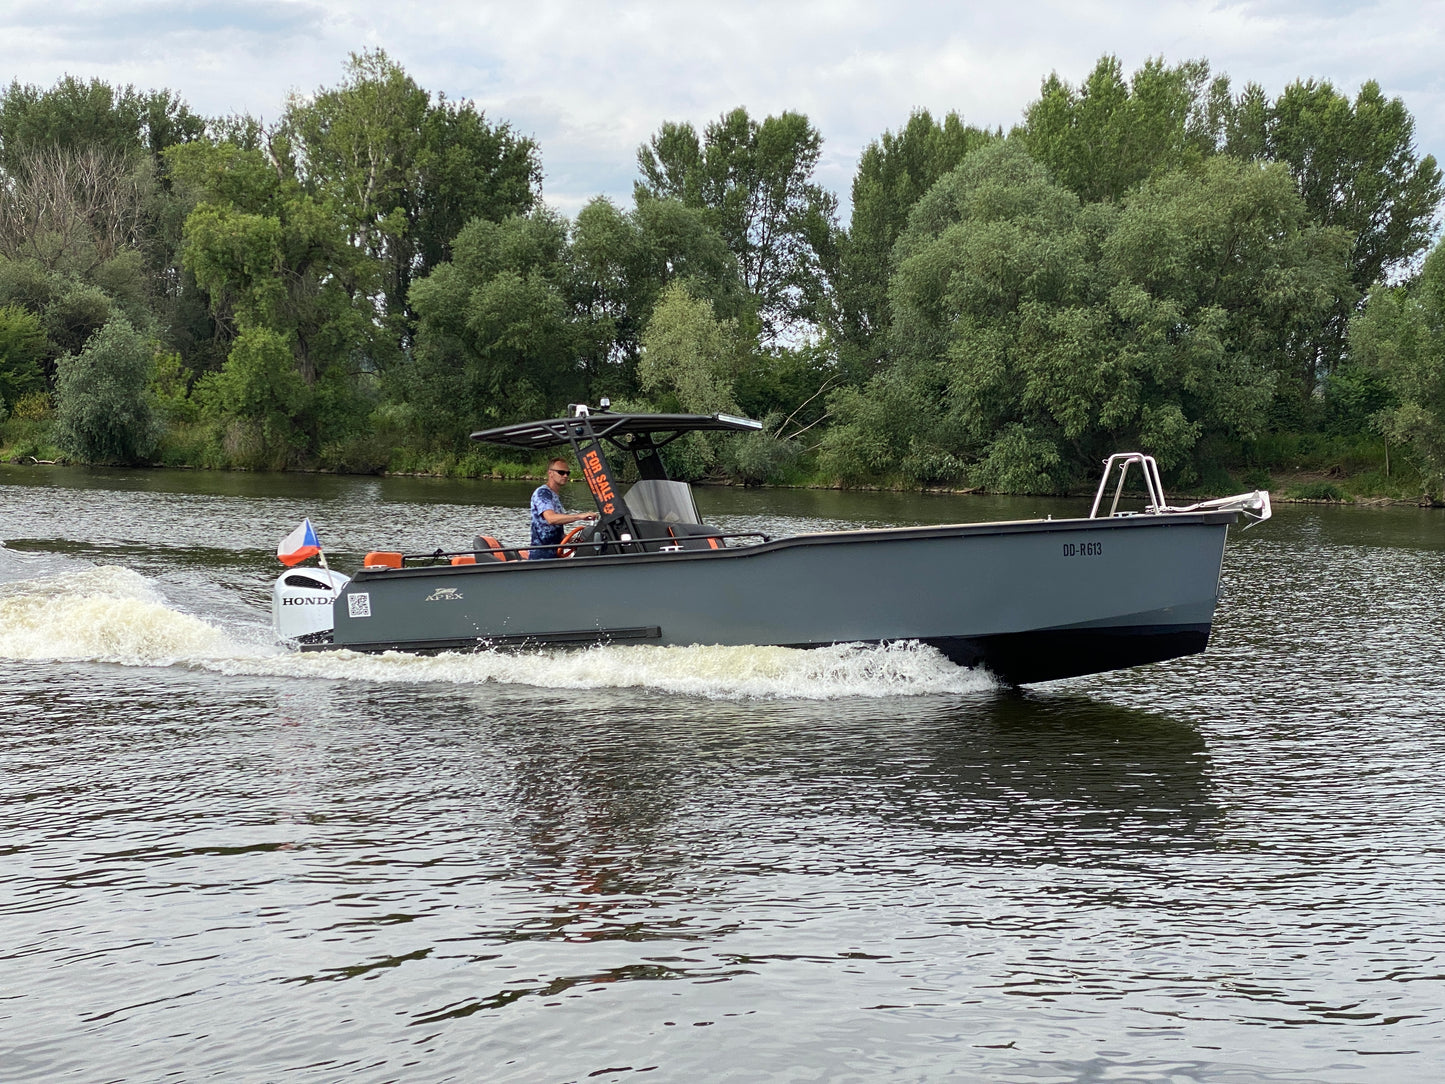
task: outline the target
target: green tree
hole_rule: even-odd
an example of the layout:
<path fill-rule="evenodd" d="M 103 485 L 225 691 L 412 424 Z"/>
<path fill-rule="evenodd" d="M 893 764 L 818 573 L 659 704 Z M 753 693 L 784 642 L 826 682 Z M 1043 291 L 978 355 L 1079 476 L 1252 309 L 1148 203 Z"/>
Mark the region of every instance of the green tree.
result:
<path fill-rule="evenodd" d="M 958 113 L 949 113 L 940 124 L 925 110 L 914 112 L 899 133 L 886 132 L 865 149 L 852 184 L 852 210 L 849 229 L 837 239 L 837 266 L 831 270 L 835 285 L 835 305 L 830 323 L 845 371 L 854 379 L 867 379 L 884 355 L 889 324 L 888 283 L 892 270 L 891 253 L 914 205 L 941 177 L 952 171 L 969 152 L 1002 136 L 964 124 Z"/>
<path fill-rule="evenodd" d="M 1107 205 L 1081 205 L 1076 196 L 1050 181 L 1045 170 L 1014 140 L 976 151 L 919 202 L 899 243 L 892 292 L 892 347 L 904 364 L 911 395 L 936 403 L 926 416 L 934 423 L 915 432 L 897 459 L 908 473 L 925 482 L 948 476 L 959 462 L 974 462 L 977 482 L 997 488 L 1056 489 L 1068 482 L 1068 461 L 1024 488 L 1006 483 L 1021 472 L 1011 459 L 1045 441 L 1055 447 L 1088 435 L 1097 420 L 1098 400 L 1110 378 L 1097 268 L 1101 243 L 1117 212 Z"/>
<path fill-rule="evenodd" d="M 455 240 L 452 259 L 412 285 L 410 302 L 419 316 L 415 358 L 404 369 L 404 396 L 416 409 L 425 436 L 441 449 L 462 450 L 470 430 L 538 416 L 582 392 L 585 374 L 578 358 L 579 340 L 570 297 L 570 271 L 567 261 L 567 222 L 546 210 L 496 223 L 478 217 L 466 226 Z"/>
<path fill-rule="evenodd" d="M 1316 317 L 1342 279 L 1343 233 L 1312 226 L 1286 171 L 1219 159 L 1147 182 L 1121 203 L 1080 203 L 1013 140 L 973 152 L 918 203 L 899 242 L 892 291 L 892 346 L 899 361 L 860 392 L 842 392 L 833 402 L 840 421 L 824 441 L 824 464 L 843 477 L 896 470 L 918 482 L 966 476 L 976 484 L 1017 491 L 1055 491 L 1075 481 L 1109 451 L 1138 446 L 1188 478 L 1203 438 L 1238 439 L 1259 433 L 1292 330 Z"/>
<path fill-rule="evenodd" d="M 1417 282 L 1399 287 L 1378 286 L 1369 296 L 1364 312 L 1351 324 L 1350 341 L 1352 364 L 1364 367 L 1383 382 L 1394 402 L 1377 413 L 1374 422 L 1389 441 L 1406 447 L 1419 470 L 1427 493 L 1436 499 L 1445 494 L 1445 241 L 1429 253 Z"/>
<path fill-rule="evenodd" d="M 43 310 L 43 319 L 49 339 L 60 353 L 78 353 L 94 333 L 120 315 L 112 298 L 103 290 L 96 286 L 67 279 L 61 276 L 52 276 L 54 289 L 49 302 Z"/>
<path fill-rule="evenodd" d="M 234 330 L 226 367 L 255 368 L 246 353 L 263 339 L 240 343 L 247 332 L 269 332 L 287 344 L 295 373 L 310 395 L 293 419 L 296 432 L 281 434 L 269 409 L 245 417 L 265 447 L 247 456 L 272 461 L 288 455 L 293 463 L 361 425 L 366 411 L 357 380 L 366 369 L 378 331 L 364 300 L 375 292 L 376 263 L 350 243 L 344 222 L 329 203 L 307 192 L 283 153 L 244 149 L 231 144 L 191 144 L 173 149 L 168 158 L 177 178 L 203 195 L 185 223 L 184 265 L 208 296 L 217 321 Z M 276 339 L 264 338 L 268 367 Z M 252 401 L 211 397 L 211 404 Z"/>
<path fill-rule="evenodd" d="M 1279 388 L 1303 389 L 1313 377 L 1302 369 L 1297 344 L 1319 327 L 1341 295 L 1350 291 L 1345 262 L 1350 237 L 1344 229 L 1318 226 L 1297 193 L 1283 164 L 1248 163 L 1220 155 L 1198 169 L 1163 175 L 1125 199 L 1124 211 L 1105 248 L 1105 266 L 1114 285 L 1112 305 L 1129 330 L 1120 346 L 1129 365 L 1146 371 L 1201 431 L 1232 437 L 1257 437 L 1266 423 L 1265 411 Z"/>
<path fill-rule="evenodd" d="M 734 320 L 717 318 L 710 301 L 693 297 L 682 283 L 673 283 L 662 292 L 644 333 L 639 375 L 641 389 L 653 406 L 665 412 L 705 413 L 739 413 L 733 385 L 748 362 L 750 341 Z M 720 445 L 703 434 L 693 434 L 664 450 L 672 475 L 699 478 L 719 463 Z M 755 454 L 748 466 L 766 473 L 770 463 Z"/>
<path fill-rule="evenodd" d="M 113 260 L 91 269 L 90 279 L 100 281 L 86 281 L 67 271 L 50 269 L 33 259 L 9 260 L 0 255 L 0 306 L 14 306 L 33 315 L 45 332 L 45 348 L 37 358 L 47 387 L 54 384 L 56 359 L 64 354 L 79 352 L 94 332 L 119 315 L 148 334 L 153 324 L 147 305 L 148 297 L 138 256 L 133 250 L 125 250 Z"/>
<path fill-rule="evenodd" d="M 382 302 L 404 335 L 407 293 L 412 281 L 450 257 L 452 240 L 468 220 L 478 216 L 495 221 L 529 211 L 539 195 L 541 173 L 534 141 L 517 135 L 505 123 L 494 127 L 469 103 L 436 99 L 381 50 L 352 54 L 344 83 L 306 98 L 292 97 L 282 128 L 292 141 L 309 192 L 330 198 L 342 214 L 352 241 L 382 268 Z"/>
<path fill-rule="evenodd" d="M 1351 277 L 1361 297 L 1374 283 L 1400 273 L 1430 245 L 1442 196 L 1442 175 L 1433 155 L 1419 155 L 1414 145 L 1414 120 L 1400 98 L 1386 99 L 1375 81 L 1363 83 L 1353 102 L 1329 83 L 1310 80 L 1293 83 L 1271 104 L 1257 86 L 1246 87 L 1232 113 L 1226 144 L 1227 151 L 1237 156 L 1283 162 L 1288 166 L 1307 208 L 1321 225 L 1346 228 L 1352 236 L 1349 258 Z"/>
<path fill-rule="evenodd" d="M 1049 313 L 1067 312 L 1087 301 L 1103 226 L 1082 219 L 1078 197 L 1053 184 L 1016 140 L 972 152 L 917 203 L 895 250 L 890 341 L 894 364 L 874 377 L 863 391 L 844 390 L 830 404 L 837 420 L 823 441 L 823 466 L 843 478 L 898 472 L 916 483 L 959 478 L 968 462 L 984 461 L 985 475 L 997 467 L 988 463 L 991 442 L 1024 412 L 1045 421 L 1039 400 L 1048 390 L 1029 385 L 1029 352 L 1045 338 Z M 1097 363 L 1096 350 L 1075 360 L 1081 372 Z M 1053 489 L 1061 482 L 1051 477 L 1037 488 Z"/>
<path fill-rule="evenodd" d="M 129 88 L 119 91 L 97 81 L 85 84 L 68 77 L 48 91 L 13 84 L 0 102 L 0 266 L 0 302 L 19 303 L 42 318 L 52 343 L 43 364 L 49 379 L 56 356 L 81 349 L 86 337 L 118 311 L 134 326 L 148 333 L 155 325 L 155 301 L 166 290 L 158 267 L 165 262 L 162 244 L 155 242 L 156 211 L 163 196 L 148 141 L 149 112 L 190 114 L 166 91 L 141 96 Z M 157 129 L 156 140 L 171 138 Z"/>
<path fill-rule="evenodd" d="M 95 333 L 78 353 L 64 355 L 59 361 L 56 393 L 57 413 L 54 440 L 67 455 L 87 463 L 135 463 L 144 459 L 155 446 L 158 426 L 149 392 L 154 350 L 151 343 L 124 320 L 116 318 Z"/>
<path fill-rule="evenodd" d="M 1040 98 L 1026 108 L 1024 125 L 1017 131 L 1033 157 L 1047 167 L 1056 181 L 1086 201 L 1117 200 L 1152 175 L 1195 164 L 1216 151 L 1230 103 L 1227 78 L 1210 79 L 1208 62 L 1194 59 L 1169 68 L 1160 57 L 1149 60 L 1127 80 L 1118 57 L 1105 55 L 1077 89 L 1052 74 L 1042 83 Z"/>
<path fill-rule="evenodd" d="M 1300 358 L 1301 395 L 1310 396 L 1344 358 L 1349 321 L 1374 283 L 1399 275 L 1426 249 L 1435 233 L 1436 215 L 1443 195 L 1441 171 L 1432 155 L 1419 155 L 1414 145 L 1414 119 L 1399 98 L 1386 99 L 1375 81 L 1363 83 L 1353 102 L 1327 82 L 1294 82 L 1272 103 L 1258 86 L 1247 86 L 1232 109 L 1225 148 L 1233 155 L 1286 163 L 1309 211 L 1320 224 L 1346 229 L 1352 238 L 1347 258 L 1352 288 L 1342 289 L 1318 328 L 1301 335 L 1295 349 Z"/>
<path fill-rule="evenodd" d="M 13 81 L 0 98 L 0 168 L 14 177 L 26 173 L 28 159 L 37 151 L 58 148 L 74 150 L 89 149 L 129 159 L 144 153 L 156 158 L 169 146 L 201 138 L 206 124 L 176 94 L 166 89 L 138 92 L 132 86 L 114 87 L 95 78 L 87 82 L 66 74 L 49 90 Z"/>
<path fill-rule="evenodd" d="M 756 122 L 740 107 L 706 126 L 701 139 L 691 124 L 666 123 L 637 154 L 642 177 L 635 185 L 636 203 L 669 196 L 688 206 L 707 208 L 711 222 L 738 260 L 746 287 L 755 298 L 764 338 L 770 341 L 808 329 L 821 313 L 825 289 L 823 272 L 834 233 L 836 198 L 811 180 L 821 153 L 822 139 L 803 114 L 787 112 Z"/>
<path fill-rule="evenodd" d="M 721 236 L 708 224 L 706 212 L 671 198 L 646 199 L 626 213 L 601 196 L 582 208 L 573 226 L 569 257 L 573 275 L 572 296 L 578 318 L 590 395 L 628 396 L 636 392 L 636 369 L 643 331 L 662 292 L 672 283 L 685 283 L 690 295 L 710 302 L 720 318 L 734 320 L 751 335 L 755 334 L 754 301 L 743 284 L 737 263 Z"/>
<path fill-rule="evenodd" d="M 206 124 L 174 93 L 166 89 L 146 91 L 65 76 L 48 89 L 13 82 L 0 96 L 0 224 L 0 253 L 39 264 L 47 271 L 77 279 L 110 295 L 138 329 L 156 330 L 190 353 L 195 342 L 213 335 L 193 282 L 180 267 L 181 225 L 190 207 L 187 197 L 174 191 L 163 153 L 169 147 L 201 139 Z"/>
<path fill-rule="evenodd" d="M 264 326 L 246 326 L 235 340 L 221 372 L 204 375 L 198 385 L 196 397 L 228 430 L 226 436 L 232 455 L 246 467 L 282 468 L 305 456 L 309 450 L 300 423 L 315 407 L 316 393 L 297 370 L 292 342 L 286 334 Z"/>
<path fill-rule="evenodd" d="M 746 341 L 740 336 L 735 321 L 717 319 L 710 302 L 693 297 L 683 284 L 672 284 L 662 294 L 644 333 L 639 378 L 642 391 L 656 400 L 663 410 L 678 410 L 690 413 L 739 412 L 732 386 L 748 355 Z"/>

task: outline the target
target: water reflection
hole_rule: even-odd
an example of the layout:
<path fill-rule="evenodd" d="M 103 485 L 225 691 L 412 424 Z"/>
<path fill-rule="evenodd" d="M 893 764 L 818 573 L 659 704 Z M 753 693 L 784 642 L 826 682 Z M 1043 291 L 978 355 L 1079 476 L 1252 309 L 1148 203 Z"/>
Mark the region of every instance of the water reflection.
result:
<path fill-rule="evenodd" d="M 948 781 L 954 790 L 927 804 L 915 803 L 926 823 L 959 829 L 959 814 L 949 806 L 978 810 L 991 823 L 1006 822 L 1017 841 L 1013 859 L 1065 863 L 1079 860 L 1078 835 L 1090 838 L 1086 861 L 1098 864 L 1105 850 L 1121 861 L 1137 850 L 1149 853 L 1209 845 L 1211 826 L 1220 814 L 1212 799 L 1206 743 L 1194 724 L 1080 695 L 1022 692 L 1002 693 L 990 699 L 985 710 L 956 713 L 931 734 L 936 758 L 931 776 Z"/>
<path fill-rule="evenodd" d="M 719 939 L 733 924 L 676 917 L 680 900 L 706 904 L 714 887 L 740 879 L 914 871 L 920 866 L 972 868 L 1083 864 L 1095 869 L 1207 846 L 1218 811 L 1211 800 L 1206 746 L 1196 729 L 1169 719 L 1084 698 L 986 694 L 961 702 L 888 702 L 882 706 L 792 703 L 753 705 L 668 702 L 652 695 L 630 704 L 608 693 L 583 718 L 574 702 L 533 697 L 525 715 L 491 728 L 490 739 L 508 782 L 499 798 L 509 831 L 506 864 L 512 876 L 524 876 L 554 909 L 491 933 L 502 939 Z"/>

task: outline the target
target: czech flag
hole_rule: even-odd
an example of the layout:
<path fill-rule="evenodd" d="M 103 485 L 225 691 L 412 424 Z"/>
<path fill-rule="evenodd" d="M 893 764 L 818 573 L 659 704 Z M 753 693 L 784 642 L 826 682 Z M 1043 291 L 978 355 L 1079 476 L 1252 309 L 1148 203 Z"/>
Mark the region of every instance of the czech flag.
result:
<path fill-rule="evenodd" d="M 308 517 L 278 544 L 277 557 L 287 567 L 293 566 L 321 552 L 318 537 Z"/>

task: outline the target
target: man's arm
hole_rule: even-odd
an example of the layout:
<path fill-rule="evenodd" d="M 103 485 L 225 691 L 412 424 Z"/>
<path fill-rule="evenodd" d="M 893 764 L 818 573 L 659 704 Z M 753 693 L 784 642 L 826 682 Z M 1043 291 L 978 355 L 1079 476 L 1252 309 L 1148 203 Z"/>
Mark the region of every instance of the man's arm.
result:
<path fill-rule="evenodd" d="M 541 511 L 542 518 L 549 524 L 555 526 L 563 526 L 573 523 L 592 520 L 596 518 L 596 513 L 578 513 L 568 514 L 555 512 L 549 509 Z"/>

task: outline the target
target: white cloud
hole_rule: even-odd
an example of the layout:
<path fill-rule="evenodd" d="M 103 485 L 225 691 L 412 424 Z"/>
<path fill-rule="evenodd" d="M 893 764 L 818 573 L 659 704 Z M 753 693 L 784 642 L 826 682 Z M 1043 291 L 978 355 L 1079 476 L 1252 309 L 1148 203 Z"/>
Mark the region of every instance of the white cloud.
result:
<path fill-rule="evenodd" d="M 705 6 L 640 0 L 624 3 L 579 2 L 358 4 L 332 0 L 42 2 L 23 0 L 0 11 L 0 31 L 12 69 L 0 74 L 47 86 L 64 73 L 176 89 L 200 112 L 278 114 L 287 93 L 336 83 L 348 52 L 382 46 L 427 89 L 474 100 L 495 120 L 507 120 L 542 145 L 548 201 L 571 212 L 598 192 L 629 200 L 637 146 L 666 119 L 701 124 L 740 104 L 759 116 L 789 108 L 805 111 L 827 140 L 820 180 L 846 200 L 858 153 L 885 130 L 900 128 L 914 108 L 961 112 L 971 124 L 1011 126 L 1050 71 L 1077 82 L 1104 52 L 1118 54 L 1128 71 L 1160 53 L 1170 62 L 1203 56 L 1238 85 L 1254 80 L 1276 93 L 1296 77 L 1327 79 L 1349 94 L 1371 77 L 1389 94 L 1401 96 L 1416 117 L 1421 149 L 1445 158 L 1445 88 L 1438 63 L 1445 34 L 1445 0 L 1319 3 L 1315 0 L 1246 0 L 1236 3 L 1057 0 L 1016 5 L 940 3 L 923 0 L 776 3 L 724 0 Z"/>

